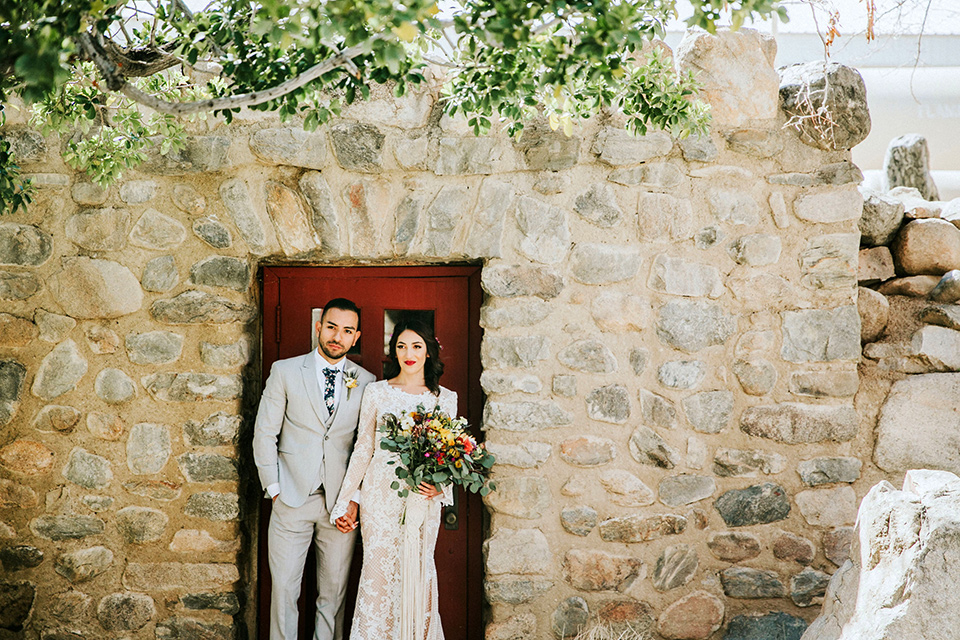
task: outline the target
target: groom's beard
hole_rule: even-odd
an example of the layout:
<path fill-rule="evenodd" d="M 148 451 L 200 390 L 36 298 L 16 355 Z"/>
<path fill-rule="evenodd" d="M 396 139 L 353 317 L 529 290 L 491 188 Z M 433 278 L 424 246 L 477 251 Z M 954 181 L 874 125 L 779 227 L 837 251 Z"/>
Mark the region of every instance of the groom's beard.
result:
<path fill-rule="evenodd" d="M 336 360 L 344 356 L 347 351 L 346 346 L 334 341 L 324 343 L 319 343 L 319 346 L 322 352 L 329 358 Z"/>

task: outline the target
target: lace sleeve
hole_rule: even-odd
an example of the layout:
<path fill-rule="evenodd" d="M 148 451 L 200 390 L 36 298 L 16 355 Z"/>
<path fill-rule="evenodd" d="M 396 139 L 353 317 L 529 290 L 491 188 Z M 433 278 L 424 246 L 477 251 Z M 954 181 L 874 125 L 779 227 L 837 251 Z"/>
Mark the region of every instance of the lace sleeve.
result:
<path fill-rule="evenodd" d="M 366 387 L 361 403 L 361 407 L 357 432 L 357 440 L 335 505 L 330 516 L 331 523 L 346 513 L 348 505 L 358 491 L 367 469 L 375 452 L 378 402 L 380 390 L 378 386 L 371 384 Z"/>
<path fill-rule="evenodd" d="M 458 416 L 457 393 L 442 387 L 440 401 L 441 409 L 448 415 L 454 419 Z M 452 484 L 448 484 L 442 488 L 443 493 L 440 497 L 440 502 L 442 506 L 450 506 L 454 504 L 454 492 L 458 489 Z"/>
<path fill-rule="evenodd" d="M 440 400 L 442 409 L 452 417 L 458 417 L 458 397 L 456 392 L 443 388 L 442 396 Z"/>

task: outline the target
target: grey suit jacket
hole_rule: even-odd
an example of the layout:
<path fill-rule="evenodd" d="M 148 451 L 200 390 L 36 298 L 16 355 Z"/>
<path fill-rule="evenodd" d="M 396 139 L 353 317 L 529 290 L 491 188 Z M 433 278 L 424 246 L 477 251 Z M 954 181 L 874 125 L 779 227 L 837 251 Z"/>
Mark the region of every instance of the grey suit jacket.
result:
<path fill-rule="evenodd" d="M 375 375 L 349 361 L 345 363 L 344 376 L 339 376 L 341 386 L 348 375 L 355 377 L 358 383 L 352 390 L 341 387 L 339 401 L 331 416 L 324 404 L 316 370 L 316 357 L 309 353 L 304 355 L 278 361 L 273 364 L 260 401 L 253 437 L 254 458 L 263 488 L 278 482 L 280 486 L 279 500 L 292 507 L 300 507 L 316 487 L 322 461 L 324 476 L 321 480 L 324 487 L 327 508 L 332 509 L 338 494 L 354 444 L 364 386 L 375 380 Z"/>

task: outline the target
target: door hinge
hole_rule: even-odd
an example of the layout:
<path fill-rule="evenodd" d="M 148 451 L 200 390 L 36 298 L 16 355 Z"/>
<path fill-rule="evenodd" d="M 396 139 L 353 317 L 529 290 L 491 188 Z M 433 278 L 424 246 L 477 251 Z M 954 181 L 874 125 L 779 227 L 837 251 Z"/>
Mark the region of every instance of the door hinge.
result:
<path fill-rule="evenodd" d="M 275 311 L 275 340 L 278 345 L 281 341 L 281 306 L 278 304 Z"/>

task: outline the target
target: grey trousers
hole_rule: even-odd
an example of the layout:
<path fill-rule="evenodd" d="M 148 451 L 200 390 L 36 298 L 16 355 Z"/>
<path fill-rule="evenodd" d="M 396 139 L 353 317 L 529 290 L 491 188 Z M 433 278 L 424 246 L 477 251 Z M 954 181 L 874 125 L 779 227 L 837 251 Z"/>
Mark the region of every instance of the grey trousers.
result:
<path fill-rule="evenodd" d="M 300 508 L 289 507 L 278 498 L 274 503 L 268 530 L 268 560 L 272 580 L 270 632 L 270 640 L 298 640 L 298 611 L 297 606 L 307 554 L 312 540 L 316 548 L 318 597 L 316 603 L 316 622 L 314 640 L 343 640 L 344 602 L 347 583 L 357 532 L 341 533 L 329 520 L 329 514 L 322 494 L 313 494 Z"/>

